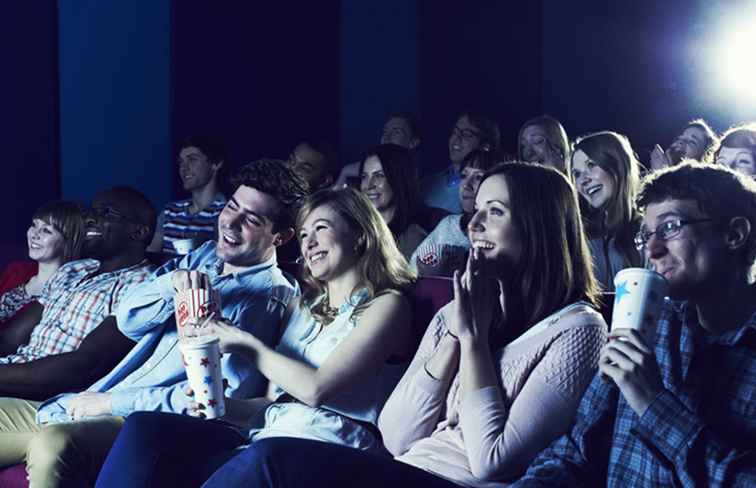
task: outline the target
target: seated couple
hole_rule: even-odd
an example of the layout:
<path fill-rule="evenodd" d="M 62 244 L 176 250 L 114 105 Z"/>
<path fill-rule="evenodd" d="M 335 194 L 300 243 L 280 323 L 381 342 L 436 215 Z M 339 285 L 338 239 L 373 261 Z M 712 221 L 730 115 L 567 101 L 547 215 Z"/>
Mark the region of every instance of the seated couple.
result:
<path fill-rule="evenodd" d="M 382 230 L 378 247 L 353 223 L 336 204 L 350 190 L 314 195 L 300 215 L 298 230 L 309 276 L 323 284 L 334 321 L 324 326 L 324 319 L 290 324 L 279 350 L 289 357 L 277 355 L 252 336 L 219 322 L 215 325 L 224 348 L 245 355 L 276 385 L 274 397 L 243 402 L 230 399 L 231 412 L 226 423 L 149 411 L 128 416 L 100 474 L 98 486 L 198 486 L 252 486 L 267 474 L 278 482 L 295 479 L 304 484 L 339 484 L 352 486 L 357 475 L 362 482 L 386 486 L 384 472 L 399 486 L 430 486 L 434 483 L 480 485 L 483 479 L 507 479 L 522 472 L 533 457 L 566 430 L 582 394 L 594 374 L 607 327 L 593 306 L 597 292 L 574 191 L 562 173 L 535 165 L 509 164 L 492 169 L 481 183 L 468 231 L 475 248 L 464 274 L 455 276 L 455 300 L 440 310 L 427 329 L 416 354 L 377 418 L 387 391 L 378 375 L 395 372 L 394 364 L 407 356 L 407 305 L 393 293 L 378 295 L 402 304 L 358 313 L 331 300 L 337 290 L 327 279 L 341 269 L 349 270 L 347 256 L 366 245 L 369 254 L 390 256 L 387 230 Z M 284 473 L 263 459 L 271 446 L 281 446 Z M 343 321 L 356 321 L 354 331 L 336 349 L 330 335 L 342 335 Z M 379 433 L 386 448 L 399 459 L 394 462 L 376 446 Z M 320 300 L 301 313 L 325 315 Z M 235 411 L 247 412 L 244 425 L 235 418 Z M 366 265 L 360 267 L 369 276 L 381 276 Z M 369 411 L 363 402 L 369 392 L 373 396 Z M 203 408 L 195 404 L 189 413 L 200 414 Z M 304 355 L 306 366 L 291 360 Z M 374 216 L 371 225 L 386 229 Z M 375 327 L 376 321 L 386 321 L 391 326 Z M 340 466 L 337 474 L 322 466 Z M 355 206 L 368 206 L 353 196 Z M 297 455 L 286 455 L 289 444 Z M 374 298 L 370 307 L 382 304 Z"/>
<path fill-rule="evenodd" d="M 212 324 L 228 352 L 222 363 L 228 383 L 228 414 L 246 424 L 252 408 L 264 407 L 272 419 L 263 431 L 274 435 L 279 429 L 298 431 L 302 410 L 308 411 L 309 430 L 315 437 L 354 443 L 355 447 L 378 449 L 380 445 L 374 425 L 381 405 L 396 383 L 412 353 L 411 307 L 404 291 L 414 280 L 389 231 L 369 201 L 352 190 L 322 193 L 308 201 L 296 224 L 303 253 L 307 256 L 308 276 L 314 291 L 298 308 L 299 287 L 276 267 L 276 248 L 293 237 L 296 208 L 306 193 L 306 185 L 279 161 L 262 160 L 243 167 L 237 178 L 237 190 L 219 216 L 219 241 L 207 243 L 186 256 L 164 264 L 144 282 L 131 288 L 116 310 L 85 338 L 80 347 L 100 361 L 112 360 L 111 351 L 121 351 L 120 363 L 85 392 L 60 394 L 42 403 L 21 393 L 0 399 L 0 465 L 5 466 L 25 461 L 32 486 L 91 485 L 126 416 L 137 411 L 194 412 L 190 397 L 185 394 L 186 381 L 174 319 L 173 299 L 176 288 L 184 288 L 200 272 L 220 296 L 222 319 Z M 267 378 L 279 386 L 275 399 L 286 391 L 289 402 L 262 399 Z M 242 443 L 248 430 L 239 428 L 232 431 L 234 442 Z M 46 358 L 60 365 L 68 364 L 60 353 Z M 282 322 L 289 324 L 277 349 L 271 348 L 279 341 Z M 50 381 L 56 375 L 45 369 Z"/>

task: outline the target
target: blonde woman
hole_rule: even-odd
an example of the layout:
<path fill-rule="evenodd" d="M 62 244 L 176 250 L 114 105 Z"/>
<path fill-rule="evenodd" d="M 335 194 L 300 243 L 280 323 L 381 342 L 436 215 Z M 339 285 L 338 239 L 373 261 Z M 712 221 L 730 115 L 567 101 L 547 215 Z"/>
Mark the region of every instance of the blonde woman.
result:
<path fill-rule="evenodd" d="M 429 325 L 410 366 L 381 413 L 379 424 L 386 446 L 394 458 L 304 439 L 272 438 L 260 441 L 246 457 L 231 460 L 205 483 L 206 488 L 241 486 L 331 488 L 358 486 L 362 488 L 409 487 L 438 488 L 502 486 L 502 482 L 516 478 L 538 452 L 567 430 L 584 389 L 596 371 L 599 352 L 604 342 L 606 324 L 594 308 L 596 289 L 580 220 L 577 197 L 567 178 L 556 170 L 536 164 L 511 163 L 499 165 L 486 174 L 476 195 L 476 210 L 467 229 L 474 248 L 464 275 L 454 274 L 454 301 L 441 309 Z"/>
<path fill-rule="evenodd" d="M 98 478 L 98 486 L 192 486 L 203 479 L 198 460 L 231 450 L 251 440 L 250 446 L 238 456 L 244 457 L 254 450 L 255 442 L 271 437 L 296 437 L 343 445 L 366 451 L 381 451 L 381 440 L 375 425 L 380 410 L 412 354 L 411 309 L 404 291 L 414 279 L 396 245 L 387 225 L 366 197 L 352 188 L 336 190 L 323 190 L 310 196 L 299 213 L 296 226 L 302 254 L 305 260 L 304 279 L 308 286 L 304 304 L 296 310 L 277 348 L 273 350 L 250 334 L 218 321 L 213 324 L 224 352 L 234 351 L 244 354 L 272 383 L 269 396 L 245 401 L 227 400 L 227 423 L 163 413 L 137 413 L 129 416 Z M 203 445 L 190 456 L 177 455 L 188 442 L 195 446 Z M 201 416 L 203 405 L 196 405 L 191 414 Z"/>

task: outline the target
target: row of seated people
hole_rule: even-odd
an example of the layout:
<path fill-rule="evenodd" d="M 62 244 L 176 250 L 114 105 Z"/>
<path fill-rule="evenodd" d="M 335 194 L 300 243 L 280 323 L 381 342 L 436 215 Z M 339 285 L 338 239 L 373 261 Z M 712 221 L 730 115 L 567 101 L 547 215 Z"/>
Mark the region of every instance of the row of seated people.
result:
<path fill-rule="evenodd" d="M 389 116 L 381 132 L 380 145 L 367 150 L 359 161 L 340 168 L 332 146 L 318 142 L 302 141 L 292 151 L 287 162 L 315 189 L 351 184 L 367 194 L 388 224 L 411 266 L 422 275 L 450 277 L 453 270 L 460 266 L 470 246 L 465 234 L 480 176 L 495 163 L 515 158 L 500 153 L 500 132 L 495 121 L 479 113 L 465 111 L 457 120 L 448 141 L 449 165 L 439 174 L 420 175 L 415 154 L 421 146 L 422 139 L 416 119 L 410 113 L 394 113 Z M 695 120 L 687 125 L 666 149 L 655 146 L 646 165 L 641 163 L 628 138 L 616 132 L 604 131 L 581 137 L 571 143 L 563 126 L 553 117 L 541 116 L 526 121 L 519 130 L 517 159 L 551 166 L 567 174 L 578 189 L 584 222 L 597 276 L 604 291 L 613 292 L 612 278 L 621 268 L 643 265 L 643 257 L 636 251 L 633 239 L 640 225 L 640 217 L 633 204 L 642 174 L 674 165 L 685 159 L 722 164 L 751 176 L 756 175 L 756 125 L 745 124 L 729 129 L 719 138 L 704 120 Z M 214 237 L 214 222 L 226 201 L 219 184 L 227 159 L 221 144 L 207 137 L 191 137 L 182 143 L 179 152 L 179 173 L 185 189 L 191 193 L 191 198 L 168 204 L 159 216 L 158 229 L 149 250 L 169 256 L 183 253 Z M 281 262 L 293 262 L 299 258 L 297 249 L 289 245 L 278 254 Z"/>
<path fill-rule="evenodd" d="M 99 194 L 85 220 L 84 249 L 91 258 L 62 264 L 36 299 L 4 325 L 0 344 L 12 353 L 0 359 L 0 467 L 25 462 L 31 486 L 349 486 L 409 486 L 574 485 L 649 486 L 663 484 L 748 486 L 756 482 L 754 404 L 756 303 L 752 272 L 756 253 L 756 182 L 719 165 L 683 163 L 648 176 L 636 201 L 643 216 L 634 242 L 646 261 L 669 281 L 670 297 L 652 341 L 627 328 L 610 331 L 597 310 L 599 286 L 595 276 L 576 189 L 564 173 L 544 165 L 514 162 L 494 165 L 480 178 L 467 228 L 472 251 L 452 277 L 453 299 L 428 322 L 419 344 L 413 331 L 411 287 L 415 277 L 383 216 L 367 196 L 353 189 L 322 190 L 307 197 L 307 183 L 281 161 L 261 160 L 243 167 L 234 179 L 236 189 L 218 217 L 218 238 L 152 271 L 143 259 L 154 225 L 154 210 L 140 193 L 121 188 Z M 227 414 L 222 420 L 206 420 L 187 388 L 174 317 L 173 294 L 203 280 L 220 294 L 220 312 L 207 326 L 220 338 L 227 389 Z M 276 250 L 296 236 L 304 260 L 300 286 L 277 267 Z M 10 342 L 17 330 L 28 331 L 23 345 Z"/>

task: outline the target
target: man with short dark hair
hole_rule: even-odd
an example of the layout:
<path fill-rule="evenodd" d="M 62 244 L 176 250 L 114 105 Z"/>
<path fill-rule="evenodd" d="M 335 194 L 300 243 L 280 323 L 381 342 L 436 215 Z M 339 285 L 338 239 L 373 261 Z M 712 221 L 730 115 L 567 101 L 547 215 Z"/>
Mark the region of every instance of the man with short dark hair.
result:
<path fill-rule="evenodd" d="M 335 152 L 329 145 L 321 142 L 302 141 L 294 147 L 289 156 L 288 163 L 292 170 L 301 176 L 308 184 L 312 192 L 332 185 L 338 173 L 338 163 Z"/>
<path fill-rule="evenodd" d="M 181 413 L 187 409 L 189 400 L 185 394 L 186 376 L 179 348 L 173 301 L 176 290 L 185 288 L 202 275 L 220 297 L 219 315 L 272 346 L 278 340 L 281 325 L 299 293 L 298 286 L 282 273 L 276 263 L 276 248 L 293 237 L 294 217 L 300 201 L 306 194 L 306 184 L 280 161 L 266 159 L 245 165 L 234 180 L 238 187 L 218 218 L 218 242 L 210 241 L 181 258 L 176 258 L 162 266 L 145 282 L 133 289 L 116 313 L 118 340 L 131 342 L 134 348 L 116 367 L 84 392 L 59 395 L 40 405 L 18 400 L 0 399 L 0 407 L 22 411 L 24 422 L 6 426 L 0 418 L 0 466 L 26 461 L 31 485 L 68 486 L 74 484 L 93 484 L 100 467 L 126 416 L 135 411 L 145 410 Z M 227 397 L 245 398 L 263 395 L 266 383 L 264 377 L 238 354 L 228 354 L 222 360 L 223 373 L 228 382 Z M 29 410 L 36 414 L 36 423 L 27 421 Z"/>
<path fill-rule="evenodd" d="M 415 151 L 421 143 L 421 135 L 418 121 L 414 114 L 407 112 L 394 112 L 389 115 L 381 131 L 381 135 L 379 140 L 380 144 L 396 144 L 409 150 L 413 151 L 413 157 L 416 157 Z M 347 185 L 353 186 L 359 189 L 361 176 L 359 172 L 362 161 L 357 161 L 346 165 L 342 168 L 334 185 L 337 189 Z"/>
<path fill-rule="evenodd" d="M 114 321 L 115 311 L 130 287 L 145 280 L 153 270 L 145 259 L 145 249 L 151 238 L 155 224 L 155 210 L 143 194 L 128 187 L 117 187 L 96 195 L 84 219 L 85 231 L 83 251 L 87 259 L 72 261 L 61 267 L 43 290 L 37 302 L 9 322 L 0 335 L 0 352 L 5 354 L 0 360 L 0 396 L 18 396 L 31 399 L 43 399 L 70 388 L 81 388 L 95 380 L 98 376 L 90 376 L 98 370 L 85 362 L 70 360 L 80 355 L 77 351 L 89 335 L 104 321 Z M 113 367 L 114 362 L 98 367 Z M 107 369 L 98 371 L 103 375 Z"/>
<path fill-rule="evenodd" d="M 219 140 L 206 136 L 192 136 L 182 141 L 178 156 L 178 169 L 183 188 L 191 194 L 191 198 L 168 203 L 160 213 L 154 238 L 148 251 L 170 255 L 183 254 L 200 246 L 203 242 L 214 239 L 217 219 L 226 202 L 226 198 L 221 191 L 221 180 L 227 157 L 225 149 Z"/>
<path fill-rule="evenodd" d="M 572 429 L 534 459 L 524 477 L 512 486 L 756 486 L 756 288 L 751 277 L 756 255 L 756 182 L 724 168 L 706 164 L 687 163 L 655 173 L 646 180 L 639 197 L 639 205 L 644 211 L 643 223 L 635 242 L 656 270 L 667 279 L 671 295 L 657 325 L 655 343 L 648 344 L 635 330 L 614 329 L 599 359 L 599 372 L 583 397 Z"/>

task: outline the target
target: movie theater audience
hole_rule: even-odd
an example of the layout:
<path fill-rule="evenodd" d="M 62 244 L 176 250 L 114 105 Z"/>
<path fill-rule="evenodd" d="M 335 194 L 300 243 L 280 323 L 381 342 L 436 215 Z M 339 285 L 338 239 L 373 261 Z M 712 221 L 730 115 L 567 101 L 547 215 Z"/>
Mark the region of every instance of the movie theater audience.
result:
<path fill-rule="evenodd" d="M 192 195 L 189 199 L 168 203 L 158 217 L 158 222 L 153 240 L 148 250 L 155 253 L 164 253 L 169 256 L 182 255 L 198 247 L 204 242 L 215 238 L 216 224 L 217 218 L 226 203 L 226 199 L 221 189 L 224 166 L 228 164 L 225 149 L 221 143 L 213 138 L 205 136 L 191 136 L 181 143 L 178 158 L 179 175 L 184 189 Z"/>
<path fill-rule="evenodd" d="M 408 259 L 427 235 L 427 231 L 416 222 L 416 212 L 418 208 L 418 185 L 415 164 L 408 150 L 395 144 L 383 144 L 369 149 L 360 167 L 361 180 L 360 189 L 373 204 L 389 227 L 403 256 Z"/>
<path fill-rule="evenodd" d="M 227 399 L 227 420 L 236 424 L 212 422 L 187 416 L 150 413 L 136 414 L 129 417 L 101 472 L 96 486 L 195 486 L 203 477 L 200 462 L 225 451 L 240 465 L 255 457 L 256 443 L 265 438 L 294 437 L 347 446 L 356 451 L 381 452 L 382 445 L 375 423 L 382 405 L 404 369 L 402 362 L 410 359 L 412 343 L 411 310 L 405 291 L 413 279 L 383 220 L 366 197 L 352 188 L 318 191 L 306 201 L 297 219 L 297 233 L 306 263 L 305 281 L 311 287 L 306 301 L 294 314 L 277 349 L 271 348 L 252 335 L 221 320 L 213 321 L 214 332 L 220 337 L 222 350 L 242 355 L 272 382 L 270 397 L 247 400 Z M 224 487 L 246 484 L 245 474 L 223 466 L 214 476 Z M 230 451 L 247 442 L 247 432 L 252 443 L 241 453 Z M 184 447 L 190 439 L 196 449 L 187 457 Z M 198 405 L 190 414 L 201 415 L 202 406 Z M 194 439 L 207 439 L 198 445 Z"/>
<path fill-rule="evenodd" d="M 717 164 L 721 164 L 756 179 L 756 123 L 750 123 L 733 127 L 724 132 L 720 140 L 719 146 L 714 155 L 714 160 Z"/>
<path fill-rule="evenodd" d="M 116 317 L 101 324 L 93 334 L 100 333 L 99 351 L 132 349 L 121 362 L 84 392 L 59 395 L 43 403 L 3 398 L 0 405 L 6 421 L 0 423 L 0 466 L 26 461 L 31 486 L 66 486 L 91 485 L 126 415 L 137 410 L 181 411 L 187 406 L 182 383 L 186 377 L 177 344 L 177 333 L 174 316 L 174 290 L 189 287 L 190 271 L 203 273 L 219 295 L 221 313 L 230 320 L 250 329 L 270 345 L 278 339 L 280 323 L 289 304 L 298 293 L 298 287 L 285 278 L 275 264 L 275 247 L 292 236 L 293 209 L 304 193 L 297 177 L 280 161 L 262 160 L 242 168 L 234 179 L 238 187 L 219 217 L 219 242 L 210 241 L 186 256 L 169 261 L 142 283 L 133 287 L 114 313 Z M 262 394 L 265 384 L 258 372 L 232 354 L 224 360 L 223 367 L 229 381 L 229 395 Z M 109 300 L 105 295 L 102 306 L 106 306 Z"/>
<path fill-rule="evenodd" d="M 42 294 L 43 288 L 62 265 L 80 258 L 84 235 L 82 209 L 78 203 L 67 201 L 55 201 L 44 204 L 36 210 L 32 217 L 32 222 L 27 232 L 28 257 L 34 262 L 18 264 L 11 263 L 0 280 L 5 288 L 0 296 L 0 324 L 5 322 Z M 23 270 L 19 273 L 12 269 Z M 27 272 L 30 276 L 25 280 Z"/>
<path fill-rule="evenodd" d="M 474 112 L 465 112 L 458 117 L 453 128 L 448 141 L 449 164 L 443 171 L 421 178 L 421 189 L 424 203 L 429 207 L 436 207 L 444 209 L 453 214 L 458 214 L 462 212 L 459 201 L 458 192 L 461 177 L 460 173 L 462 161 L 472 151 L 478 148 L 487 148 L 498 153 L 500 142 L 500 134 L 498 124 L 490 118 L 482 114 Z"/>
<path fill-rule="evenodd" d="M 464 273 L 454 274 L 454 301 L 443 308 L 430 323 L 414 359 L 381 413 L 379 425 L 386 446 L 395 459 L 307 439 L 267 439 L 255 443 L 255 448 L 225 464 L 204 486 L 354 486 L 356 478 L 363 487 L 408 486 L 438 487 L 471 486 L 499 486 L 502 481 L 514 479 L 549 441 L 564 433 L 585 387 L 595 371 L 599 351 L 604 342 L 606 324 L 592 306 L 597 294 L 580 220 L 576 193 L 563 174 L 539 165 L 515 163 L 498 166 L 489 172 L 477 191 L 477 210 L 468 228 L 474 249 Z"/>
<path fill-rule="evenodd" d="M 579 138 L 574 145 L 570 168 L 571 177 L 581 197 L 582 213 L 589 246 L 593 259 L 595 274 L 604 291 L 614 290 L 613 278 L 618 271 L 625 268 L 641 266 L 642 259 L 634 244 L 634 237 L 640 225 L 640 218 L 635 208 L 635 197 L 639 183 L 639 165 L 629 141 L 624 135 L 609 131 L 605 131 Z"/>
<path fill-rule="evenodd" d="M 182 141 L 178 155 L 179 177 L 190 198 L 167 204 L 157 218 L 149 199 L 129 186 L 98 193 L 90 210 L 70 201 L 54 201 L 39 207 L 26 234 L 30 262 L 13 263 L 0 278 L 0 469 L 26 462 L 30 486 L 350 487 L 629 486 L 755 486 L 756 475 L 756 122 L 732 126 L 719 137 L 703 119 L 691 120 L 666 150 L 656 145 L 650 153 L 649 174 L 640 182 L 641 165 L 626 135 L 604 129 L 579 138 L 571 145 L 560 120 L 545 114 L 526 120 L 517 133 L 518 162 L 501 163 L 499 125 L 490 117 L 469 110 L 458 117 L 448 141 L 448 167 L 421 179 L 415 152 L 422 139 L 413 113 L 390 113 L 379 141 L 360 161 L 340 168 L 334 147 L 302 139 L 285 160 L 263 158 L 240 168 L 234 180 L 235 192 L 227 202 L 220 183 L 229 162 L 224 147 L 216 139 L 196 135 Z M 199 282 L 212 288 L 219 301 L 202 332 L 218 336 L 222 353 L 226 415 L 212 421 L 187 385 L 173 296 Z M 670 285 L 661 315 L 651 336 L 618 326 L 607 335 L 601 291 L 620 301 L 629 291 L 613 282 L 618 270 L 652 266 Z M 421 337 L 412 323 L 416 273 L 453 287 L 453 300 L 438 310 Z M 171 259 L 153 273 L 149 251 Z"/>
<path fill-rule="evenodd" d="M 518 136 L 518 156 L 520 160 L 528 162 L 535 162 L 551 166 L 565 173 L 570 157 L 570 143 L 565 129 L 557 119 L 548 115 L 541 115 L 528 120 L 521 126 Z"/>
<path fill-rule="evenodd" d="M 655 269 L 667 279 L 671 296 L 656 327 L 655 339 L 649 342 L 633 329 L 614 329 L 599 361 L 600 372 L 593 380 L 583 398 L 571 430 L 538 455 L 516 487 L 549 486 L 749 486 L 756 484 L 756 357 L 753 338 L 756 331 L 756 289 L 751 276 L 756 255 L 756 181 L 719 166 L 685 163 L 651 175 L 644 183 L 638 201 L 645 216 L 636 242 Z"/>

